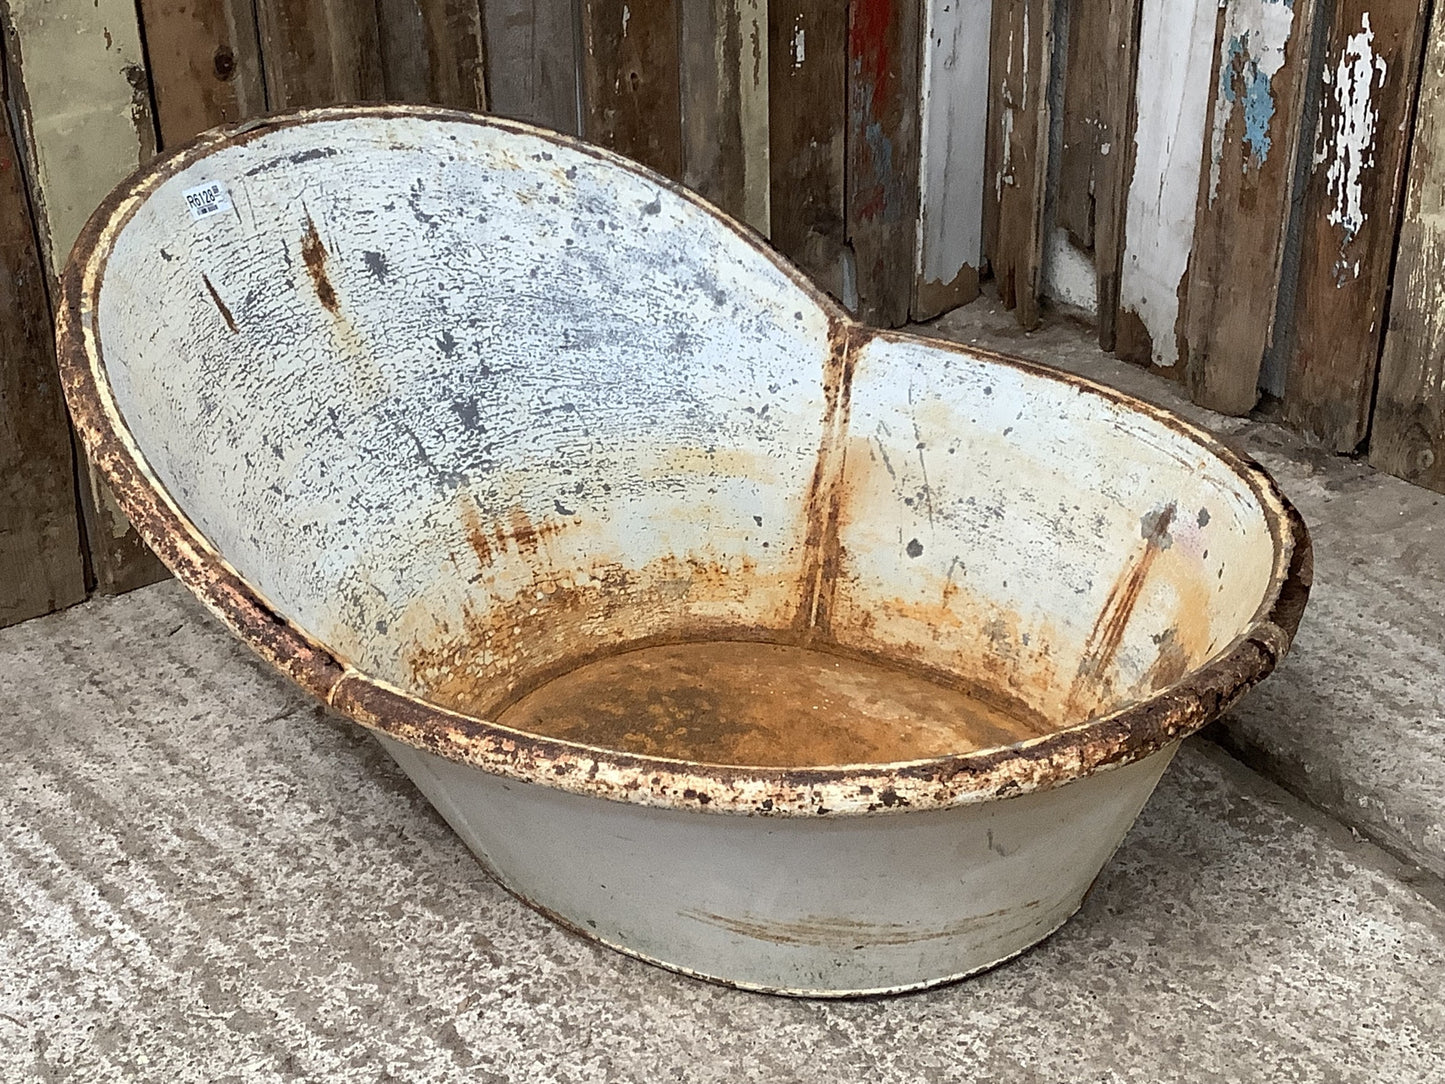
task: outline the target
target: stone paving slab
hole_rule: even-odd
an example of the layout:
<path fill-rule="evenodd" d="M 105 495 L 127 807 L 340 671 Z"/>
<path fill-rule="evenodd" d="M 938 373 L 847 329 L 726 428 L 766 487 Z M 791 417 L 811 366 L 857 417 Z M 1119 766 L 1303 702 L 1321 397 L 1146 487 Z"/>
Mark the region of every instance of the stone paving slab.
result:
<path fill-rule="evenodd" d="M 876 1082 L 1445 1081 L 1445 922 L 1432 879 L 1410 884 L 1410 871 L 1206 743 L 1188 742 L 1079 916 L 1045 944 L 990 974 L 926 994 L 859 1002 L 803 1002 L 746 994 L 679 977 L 572 937 L 499 890 L 367 734 L 320 711 L 254 660 L 172 582 L 0 631 L 0 763 L 0 1081 L 241 1081 Z"/>

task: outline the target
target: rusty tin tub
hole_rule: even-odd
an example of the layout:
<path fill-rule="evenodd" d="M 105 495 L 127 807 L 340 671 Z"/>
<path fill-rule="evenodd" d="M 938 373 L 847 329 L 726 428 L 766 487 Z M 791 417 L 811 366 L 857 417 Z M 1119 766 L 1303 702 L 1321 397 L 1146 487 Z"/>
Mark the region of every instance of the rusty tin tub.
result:
<path fill-rule="evenodd" d="M 1017 954 L 1066 922 L 1143 805 L 1178 744 L 1270 672 L 1290 644 L 1308 594 L 1310 545 L 1299 518 L 1263 471 L 1173 415 L 1089 382 L 990 353 L 859 326 L 751 233 L 674 184 L 596 147 L 515 124 L 422 107 L 321 109 L 209 134 L 145 168 L 98 208 L 65 273 L 59 347 L 69 402 L 86 447 L 132 521 L 182 582 L 259 654 L 341 714 L 371 729 L 503 886 L 580 934 L 684 972 L 759 990 L 826 996 L 904 991 L 963 977 Z"/>

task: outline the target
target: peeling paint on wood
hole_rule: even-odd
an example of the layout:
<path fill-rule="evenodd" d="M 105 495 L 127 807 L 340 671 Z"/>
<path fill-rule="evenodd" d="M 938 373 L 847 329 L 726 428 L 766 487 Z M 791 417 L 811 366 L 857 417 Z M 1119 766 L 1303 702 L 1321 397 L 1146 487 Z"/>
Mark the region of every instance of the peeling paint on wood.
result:
<path fill-rule="evenodd" d="M 105 193 L 155 153 L 156 136 L 135 8 L 128 0 L 12 0 L 8 7 L 6 54 L 17 111 L 42 256 L 50 275 L 58 276 L 84 223 Z M 80 484 L 92 569 L 102 591 L 119 591 L 153 581 L 165 574 L 93 468 L 81 473 Z"/>
<path fill-rule="evenodd" d="M 880 326 L 900 326 L 908 322 L 912 295 L 919 193 L 919 104 L 918 53 L 919 31 L 917 0 L 857 0 L 849 6 L 847 93 L 849 115 L 845 172 L 847 181 L 848 239 L 856 266 L 859 317 Z"/>
<path fill-rule="evenodd" d="M 1137 70 L 1133 94 L 1135 118 L 1128 178 L 1115 348 L 1120 357 L 1169 369 L 1179 360 L 1177 331 L 1182 283 L 1193 243 L 1214 50 L 1217 7 L 1213 0 L 1142 0 Z"/>
<path fill-rule="evenodd" d="M 669 177 L 679 179 L 683 176 L 678 0 L 581 0 L 583 61 L 582 74 L 584 137 L 634 159 Z"/>
<path fill-rule="evenodd" d="M 496 114 L 575 135 L 581 132 L 579 101 L 580 44 L 573 0 L 484 0 L 483 9 L 489 108 Z"/>
<path fill-rule="evenodd" d="M 1040 279 L 1044 244 L 1043 232 L 1044 196 L 1047 181 L 1050 113 L 1047 93 L 1053 56 L 1054 0 L 993 0 L 989 110 L 984 211 L 984 245 L 1003 305 L 1014 310 L 1021 327 L 1034 328 L 1039 322 Z"/>
<path fill-rule="evenodd" d="M 1322 439 L 1339 452 L 1354 452 L 1365 439 L 1385 321 L 1384 308 L 1404 181 L 1404 164 L 1425 19 L 1415 0 L 1342 0 L 1334 15 L 1325 39 L 1318 119 L 1303 204 L 1301 250 L 1294 309 L 1284 333 L 1288 372 L 1284 414 L 1291 424 Z"/>
<path fill-rule="evenodd" d="M 1294 182 L 1305 77 L 1314 20 L 1314 0 L 1227 0 L 1220 13 L 1206 146 L 1207 161 L 1200 180 L 1194 239 L 1187 272 L 1188 283 L 1180 324 L 1186 377 L 1193 400 L 1222 413 L 1244 414 L 1258 402 L 1260 370 L 1272 331 Z"/>
<path fill-rule="evenodd" d="M 771 239 L 777 248 L 800 266 L 834 297 L 845 300 L 845 247 L 846 243 L 844 171 L 847 118 L 846 97 L 847 7 L 832 0 L 769 0 L 769 82 Z"/>
<path fill-rule="evenodd" d="M 172 146 L 184 142 L 209 127 L 263 114 L 266 110 L 255 9 L 251 0 L 138 0 L 144 25 L 146 60 L 154 95 L 161 143 Z"/>
<path fill-rule="evenodd" d="M 983 212 L 992 0 L 926 0 L 922 69 L 920 199 L 914 319 L 927 320 L 976 298 L 983 259 Z"/>
<path fill-rule="evenodd" d="M 1445 264 L 1445 5 L 1436 5 L 1429 32 L 1411 143 L 1409 173 L 1371 435 L 1371 462 L 1377 467 L 1421 485 L 1445 492 L 1445 277 L 1440 273 Z"/>

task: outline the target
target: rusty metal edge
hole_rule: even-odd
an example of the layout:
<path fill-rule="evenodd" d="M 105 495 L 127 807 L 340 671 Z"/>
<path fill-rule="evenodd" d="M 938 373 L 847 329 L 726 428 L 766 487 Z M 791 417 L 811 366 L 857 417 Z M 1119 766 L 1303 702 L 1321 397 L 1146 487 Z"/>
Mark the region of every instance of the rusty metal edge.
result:
<path fill-rule="evenodd" d="M 771 816 L 841 816 L 938 809 L 1028 793 L 1142 759 L 1202 727 L 1270 673 L 1289 647 L 1307 599 L 1312 573 L 1310 542 L 1303 520 L 1261 467 L 1172 413 L 1090 381 L 1005 355 L 911 335 L 863 328 L 753 232 L 682 186 L 607 150 L 526 124 L 436 107 L 376 105 L 301 111 L 210 131 L 150 162 L 106 197 L 80 232 L 63 275 L 57 317 L 57 353 L 66 397 L 87 453 L 111 484 L 124 511 L 164 563 L 231 630 L 280 671 L 347 718 L 415 747 L 501 776 L 594 797 L 657 807 Z M 535 136 L 631 171 L 716 215 L 750 246 L 789 276 L 825 313 L 844 327 L 853 353 L 875 339 L 925 342 L 935 348 L 1018 368 L 1126 406 L 1173 428 L 1224 461 L 1258 496 L 1274 537 L 1276 564 L 1271 585 L 1249 629 L 1209 662 L 1174 685 L 1115 713 L 1017 745 L 912 763 L 800 769 L 716 766 L 630 755 L 529 735 L 441 708 L 345 665 L 243 580 L 190 521 L 151 471 L 112 398 L 87 299 L 95 297 L 116 235 L 151 190 L 210 151 L 246 142 L 276 128 L 361 117 L 402 116 L 478 125 Z"/>

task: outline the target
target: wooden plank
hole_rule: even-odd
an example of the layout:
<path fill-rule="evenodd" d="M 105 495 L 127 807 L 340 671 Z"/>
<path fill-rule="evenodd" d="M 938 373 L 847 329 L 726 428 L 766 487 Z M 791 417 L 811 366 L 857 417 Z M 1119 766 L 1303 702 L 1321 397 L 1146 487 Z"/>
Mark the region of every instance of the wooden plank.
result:
<path fill-rule="evenodd" d="M 1372 462 L 1377 468 L 1445 493 L 1445 277 L 1440 273 L 1445 264 L 1445 5 L 1435 5 L 1421 77 L 1411 145 L 1407 185 L 1370 441 Z"/>
<path fill-rule="evenodd" d="M 920 199 L 917 277 L 912 317 L 924 321 L 977 298 L 983 257 L 983 218 L 992 0 L 926 0 L 921 80 L 923 85 L 921 126 Z"/>
<path fill-rule="evenodd" d="M 486 110 L 484 39 L 479 0 L 377 0 L 377 17 L 385 96 L 390 101 L 431 104 L 476 111 Z"/>
<path fill-rule="evenodd" d="M 908 322 L 913 292 L 919 192 L 919 6 L 916 0 L 855 0 L 849 6 L 848 66 L 847 71 L 848 111 L 847 158 L 845 168 L 848 242 L 852 250 L 856 272 L 858 316 L 880 326 L 900 326 Z"/>
<path fill-rule="evenodd" d="M 499 115 L 572 134 L 580 134 L 579 97 L 580 43 L 573 0 L 485 0 L 483 7 L 488 98 L 491 110 Z"/>
<path fill-rule="evenodd" d="M 740 12 L 736 0 L 680 0 L 681 36 L 680 84 L 683 148 L 683 182 L 731 214 L 739 217 L 744 213 L 745 187 L 741 100 L 741 87 L 745 59 Z"/>
<path fill-rule="evenodd" d="M 1123 256 L 1126 147 L 1133 135 L 1133 88 L 1137 59 L 1140 0 L 1072 0 L 1068 24 L 1067 68 L 1065 73 L 1061 146 L 1055 205 L 1056 221 L 1078 246 L 1092 253 L 1095 270 L 1099 339 L 1103 349 L 1114 350 L 1120 266 Z"/>
<path fill-rule="evenodd" d="M 772 0 L 769 9 L 769 93 L 772 241 L 776 247 L 806 271 L 824 289 L 845 302 L 854 301 L 852 283 L 845 283 L 845 226 L 844 167 L 847 120 L 846 97 L 847 31 L 846 6 L 830 0 Z"/>
<path fill-rule="evenodd" d="M 584 135 L 673 178 L 682 178 L 682 150 L 678 0 L 582 0 L 583 73 L 582 78 Z"/>
<path fill-rule="evenodd" d="M 376 0 L 256 0 L 268 103 L 273 111 L 340 103 L 382 100 L 385 96 Z"/>
<path fill-rule="evenodd" d="M 1053 51 L 1054 0 L 995 0 L 992 13 L 989 110 L 984 225 L 985 247 L 1003 304 L 1014 311 L 1021 327 L 1036 328 L 1040 319 L 1039 298 L 1043 248 L 1044 194 L 1047 180 L 1050 113 L 1048 90 Z"/>
<path fill-rule="evenodd" d="M 1209 117 L 1182 324 L 1185 373 L 1192 399 L 1201 405 L 1229 414 L 1244 414 L 1257 403 L 1260 369 L 1272 330 L 1291 202 L 1313 19 L 1313 0 L 1227 0 L 1220 11 Z"/>
<path fill-rule="evenodd" d="M 42 258 L 50 279 L 60 270 L 82 225 L 109 189 L 155 153 L 156 138 L 135 7 L 131 0 L 9 0 L 6 61 Z M 120 591 L 159 579 L 165 572 L 124 516 L 106 486 L 87 464 L 79 477 L 90 561 L 100 590 Z"/>
<path fill-rule="evenodd" d="M 0 114 L 0 626 L 5 626 L 76 603 L 85 597 L 85 578 L 70 431 L 56 371 L 44 267 L 34 233 L 29 203 L 8 115 Z"/>
<path fill-rule="evenodd" d="M 255 12 L 251 0 L 138 0 L 144 27 L 147 63 L 154 95 L 157 122 L 161 144 L 175 146 L 211 127 L 263 114 L 266 108 Z"/>
<path fill-rule="evenodd" d="M 684 183 L 766 236 L 769 230 L 767 101 L 768 95 L 766 0 L 681 0 L 681 86 Z"/>
<path fill-rule="evenodd" d="M 1115 349 L 1118 356 L 1177 374 L 1180 296 L 1193 242 L 1216 31 L 1216 0 L 1142 0 L 1137 61 L 1133 95 L 1133 137 L 1126 142 L 1123 258 L 1120 264 Z"/>
<path fill-rule="evenodd" d="M 769 23 L 768 0 L 738 0 L 743 62 L 740 83 L 740 122 L 744 160 L 744 220 L 766 237 L 771 235 L 771 213 L 770 198 L 771 176 L 770 156 Z"/>
<path fill-rule="evenodd" d="M 1415 0 L 1340 0 L 1327 31 L 1312 163 L 1303 198 L 1301 251 L 1294 306 L 1284 350 L 1288 371 L 1284 405 L 1286 420 L 1346 453 L 1355 451 L 1365 438 L 1384 326 L 1384 309 L 1403 186 L 1403 174 L 1424 23 L 1421 7 Z"/>

